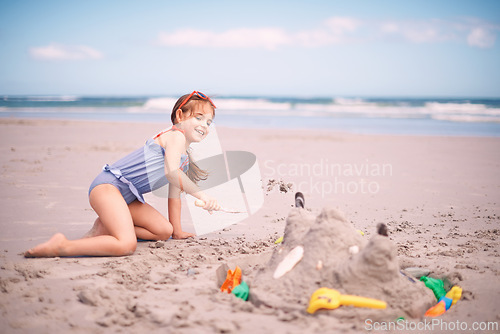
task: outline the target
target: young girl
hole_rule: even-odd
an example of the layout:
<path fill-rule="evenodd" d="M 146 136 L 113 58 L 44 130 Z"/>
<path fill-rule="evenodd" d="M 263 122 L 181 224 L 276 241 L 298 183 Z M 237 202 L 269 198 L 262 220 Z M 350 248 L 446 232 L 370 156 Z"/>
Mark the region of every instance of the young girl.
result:
<path fill-rule="evenodd" d="M 183 191 L 205 202 L 204 208 L 210 212 L 221 209 L 216 200 L 206 195 L 196 186 L 196 182 L 202 179 L 206 179 L 207 173 L 198 168 L 196 164 L 189 160 L 188 150 L 191 143 L 203 140 L 208 134 L 210 125 L 215 115 L 215 106 L 209 97 L 198 91 L 182 96 L 175 104 L 171 115 L 172 127 L 149 139 L 144 146 L 111 165 L 106 165 L 91 185 L 89 191 L 89 203 L 98 215 L 93 227 L 83 239 L 69 240 L 61 233 L 55 234 L 50 240 L 27 251 L 25 257 L 78 256 L 82 255 L 95 256 L 117 256 L 130 255 L 135 251 L 138 239 L 152 240 L 183 239 L 194 235 L 183 231 L 180 222 L 181 202 L 179 194 Z M 154 190 L 169 183 L 168 213 L 169 221 L 155 209 L 144 201 L 143 194 Z"/>

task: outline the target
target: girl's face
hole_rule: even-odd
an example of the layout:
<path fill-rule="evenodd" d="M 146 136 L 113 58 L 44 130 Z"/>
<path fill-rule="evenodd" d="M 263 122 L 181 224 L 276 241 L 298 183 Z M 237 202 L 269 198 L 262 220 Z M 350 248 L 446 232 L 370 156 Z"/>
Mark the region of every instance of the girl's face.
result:
<path fill-rule="evenodd" d="M 209 128 L 212 122 L 213 117 L 213 113 L 212 109 L 209 105 L 204 103 L 200 107 L 193 111 L 192 115 L 184 120 L 181 121 L 180 124 L 182 128 L 185 132 L 186 139 L 190 142 L 199 142 L 207 136 L 209 132 Z"/>

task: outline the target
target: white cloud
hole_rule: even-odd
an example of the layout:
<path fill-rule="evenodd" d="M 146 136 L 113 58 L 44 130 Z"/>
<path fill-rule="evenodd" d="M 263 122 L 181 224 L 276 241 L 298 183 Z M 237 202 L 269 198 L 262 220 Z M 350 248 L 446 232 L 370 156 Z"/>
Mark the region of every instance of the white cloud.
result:
<path fill-rule="evenodd" d="M 320 47 L 353 43 L 371 42 L 383 39 L 388 39 L 396 42 L 425 43 L 442 43 L 452 41 L 460 41 L 474 47 L 488 48 L 494 46 L 496 34 L 500 27 L 474 19 L 458 19 L 449 21 L 433 19 L 426 20 L 384 21 L 365 21 L 350 17 L 331 17 L 315 27 L 292 32 L 279 28 L 242 28 L 232 29 L 221 32 L 191 29 L 183 29 L 171 32 L 163 32 L 159 34 L 158 41 L 159 45 L 222 48 L 237 48 L 241 49 L 258 48 L 273 50 L 283 46 Z"/>
<path fill-rule="evenodd" d="M 417 28 L 405 30 L 403 34 L 406 39 L 414 43 L 423 43 L 434 42 L 440 40 L 444 38 L 444 36 L 440 34 L 437 30 L 431 27 L 422 27 L 419 29 Z"/>
<path fill-rule="evenodd" d="M 496 36 L 496 31 L 500 31 L 500 27 L 477 19 L 458 19 L 453 21 L 433 20 L 407 21 L 398 21 L 400 22 L 388 21 L 379 23 L 379 30 L 383 36 L 397 36 L 408 42 L 415 43 L 431 43 L 451 41 L 466 41 L 469 46 L 485 48 L 494 47 Z"/>
<path fill-rule="evenodd" d="M 192 29 L 186 29 L 178 30 L 172 33 L 161 33 L 159 37 L 159 43 L 168 46 L 182 46 L 205 47 L 228 48 L 255 48 L 276 49 L 278 46 L 290 44 L 290 37 L 284 30 L 276 28 L 259 28 L 255 29 L 243 28 L 238 29 L 234 29 L 219 33 Z"/>
<path fill-rule="evenodd" d="M 273 50 L 281 46 L 293 45 L 297 45 L 309 47 L 314 47 L 334 44 L 346 41 L 346 33 L 353 32 L 359 26 L 360 22 L 352 18 L 340 17 L 333 17 L 324 22 L 323 26 L 314 30 L 306 30 L 292 33 L 279 28 L 245 28 L 233 29 L 218 33 L 209 31 L 190 29 L 182 29 L 169 33 L 163 32 L 159 34 L 158 41 L 160 45 L 173 46 L 210 47 L 219 48 L 264 48 L 269 50 Z"/>
<path fill-rule="evenodd" d="M 314 30 L 297 32 L 293 37 L 296 46 L 297 45 L 308 47 L 318 47 L 330 45 L 338 44 L 342 42 L 342 36 L 336 35 L 330 32 L 323 29 L 318 29 Z"/>
<path fill-rule="evenodd" d="M 333 17 L 325 21 L 325 25 L 333 32 L 337 35 L 340 35 L 345 33 L 354 31 L 361 25 L 361 21 L 358 20 L 353 18 L 347 17 Z"/>
<path fill-rule="evenodd" d="M 423 20 L 421 21 L 398 21 L 400 22 L 390 21 L 382 22 L 378 23 L 379 29 L 383 36 L 399 37 L 403 40 L 413 43 L 427 43 L 445 41 L 450 39 L 453 37 L 449 32 L 449 27 L 443 22 L 435 20 Z"/>
<path fill-rule="evenodd" d="M 99 59 L 103 58 L 103 54 L 99 51 L 88 46 L 82 45 L 65 45 L 54 43 L 49 44 L 51 45 L 30 48 L 29 52 L 32 57 L 36 59 L 45 60 L 72 60 L 95 59 Z"/>
<path fill-rule="evenodd" d="M 300 31 L 291 37 L 291 40 L 293 40 L 294 44 L 309 47 L 318 47 L 346 43 L 354 41 L 354 34 L 358 27 L 362 25 L 361 21 L 348 17 L 332 17 L 324 22 L 322 27 L 312 30 Z"/>
<path fill-rule="evenodd" d="M 493 47 L 495 43 L 496 35 L 487 29 L 482 27 L 476 27 L 469 33 L 467 37 L 467 41 L 470 46 L 474 46 L 482 48 L 488 48 Z"/>
<path fill-rule="evenodd" d="M 383 22 L 380 26 L 380 30 L 384 33 L 397 33 L 400 31 L 400 27 L 397 23 L 391 22 Z"/>

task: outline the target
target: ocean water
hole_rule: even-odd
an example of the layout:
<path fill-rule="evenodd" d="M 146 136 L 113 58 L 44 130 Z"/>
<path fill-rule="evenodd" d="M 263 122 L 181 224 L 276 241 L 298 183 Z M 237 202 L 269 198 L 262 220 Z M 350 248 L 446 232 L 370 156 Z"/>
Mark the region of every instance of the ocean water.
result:
<path fill-rule="evenodd" d="M 215 122 L 221 126 L 246 128 L 317 129 L 366 134 L 394 134 L 464 136 L 500 136 L 500 99 L 417 98 L 308 98 L 215 96 L 212 98 L 217 106 Z M 0 117 L 118 121 L 170 123 L 170 113 L 177 97 L 96 97 L 74 96 L 2 96 L 0 100 Z"/>

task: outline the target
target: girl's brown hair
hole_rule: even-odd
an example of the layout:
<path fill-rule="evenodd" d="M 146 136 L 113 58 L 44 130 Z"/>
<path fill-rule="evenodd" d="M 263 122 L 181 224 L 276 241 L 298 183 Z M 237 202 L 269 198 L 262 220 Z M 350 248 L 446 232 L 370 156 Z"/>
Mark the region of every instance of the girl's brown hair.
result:
<path fill-rule="evenodd" d="M 199 108 L 205 103 L 209 105 L 212 109 L 213 118 L 215 115 L 215 109 L 211 103 L 207 99 L 203 99 L 196 95 L 193 95 L 188 102 L 183 105 L 181 109 L 185 119 L 193 115 L 195 111 Z M 188 149 L 187 153 L 189 161 L 189 167 L 187 175 L 194 183 L 198 183 L 198 181 L 202 180 L 206 180 L 208 176 L 208 172 L 200 168 L 192 159 Z M 172 124 L 177 124 L 177 111 L 182 103 L 188 98 L 190 94 L 187 94 L 180 97 L 177 101 L 174 106 L 171 114 L 171 118 Z"/>

